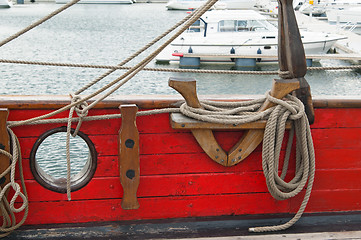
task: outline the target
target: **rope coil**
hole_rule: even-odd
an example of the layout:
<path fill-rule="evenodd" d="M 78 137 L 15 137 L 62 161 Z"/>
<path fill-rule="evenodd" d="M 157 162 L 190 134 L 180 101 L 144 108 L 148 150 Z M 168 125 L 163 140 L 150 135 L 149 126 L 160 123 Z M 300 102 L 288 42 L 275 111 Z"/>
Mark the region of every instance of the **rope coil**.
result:
<path fill-rule="evenodd" d="M 298 98 L 288 94 L 285 101 L 272 97 L 268 91 L 265 98 L 238 103 L 230 103 L 207 101 L 200 102 L 204 109 L 190 107 L 184 104 L 180 107 L 180 112 L 189 117 L 202 121 L 225 124 L 232 124 L 236 125 L 240 124 L 253 122 L 259 120 L 267 120 L 263 141 L 262 160 L 262 166 L 268 189 L 271 195 L 278 200 L 284 200 L 295 196 L 301 192 L 308 181 L 306 192 L 304 198 L 298 211 L 294 217 L 287 223 L 276 226 L 249 228 L 249 232 L 258 232 L 277 231 L 286 229 L 293 225 L 302 215 L 308 202 L 311 192 L 314 179 L 315 169 L 315 157 L 310 128 L 303 104 Z M 280 177 L 278 173 L 280 162 L 280 155 L 282 143 L 284 138 L 286 122 L 288 120 L 292 120 L 292 127 L 289 137 L 283 166 Z M 294 135 L 296 135 L 296 165 L 295 176 L 288 183 L 284 180 L 287 174 Z M 264 111 L 258 112 L 258 110 L 266 99 L 277 105 Z"/>
<path fill-rule="evenodd" d="M 27 217 L 28 213 L 28 201 L 24 178 L 23 174 L 22 161 L 21 155 L 20 144 L 16 136 L 10 128 L 7 128 L 11 139 L 12 147 L 12 154 L 4 150 L 0 149 L 0 153 L 10 158 L 11 162 L 10 166 L 2 173 L 0 175 L 0 179 L 9 173 L 10 173 L 10 182 L 6 184 L 2 189 L 0 186 L 0 206 L 1 212 L 3 216 L 3 224 L 0 228 L 0 237 L 4 237 L 10 234 L 14 230 L 20 227 L 25 221 Z M 15 170 L 17 163 L 19 163 L 19 167 L 21 186 L 15 182 Z M 18 213 L 24 210 L 24 215 L 20 222 L 16 223 L 16 218 L 14 213 Z M 11 199 L 9 204 L 7 197 L 8 188 L 12 188 L 15 192 Z M 19 197 L 22 199 L 22 203 L 20 207 L 16 208 L 15 206 L 15 202 Z M 21 193 L 21 187 L 24 190 Z"/>

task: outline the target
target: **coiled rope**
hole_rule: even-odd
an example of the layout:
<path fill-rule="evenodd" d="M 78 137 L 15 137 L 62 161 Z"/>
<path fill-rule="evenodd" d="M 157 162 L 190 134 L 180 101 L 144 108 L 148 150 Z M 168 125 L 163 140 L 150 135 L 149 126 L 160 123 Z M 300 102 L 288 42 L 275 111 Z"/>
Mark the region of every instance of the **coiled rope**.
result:
<path fill-rule="evenodd" d="M 294 224 L 302 215 L 305 209 L 309 199 L 314 181 L 315 169 L 315 156 L 311 133 L 307 117 L 305 113 L 303 103 L 296 97 L 288 95 L 285 101 L 273 98 L 268 91 L 265 98 L 249 101 L 236 103 L 212 102 L 213 101 L 200 102 L 204 109 L 188 107 L 185 103 L 180 107 L 180 111 L 187 116 L 202 121 L 225 124 L 232 124 L 236 125 L 253 122 L 259 120 L 267 120 L 263 141 L 262 160 L 262 165 L 268 189 L 272 196 L 278 200 L 284 200 L 295 196 L 302 191 L 308 180 L 306 192 L 303 200 L 299 209 L 293 218 L 284 224 L 273 226 L 249 228 L 249 232 L 261 232 L 285 230 Z M 288 182 L 284 180 L 287 174 L 294 132 L 296 136 L 296 168 L 294 178 Z M 288 141 L 282 171 L 280 177 L 278 173 L 280 162 L 280 153 L 285 131 L 286 121 L 292 119 L 292 127 Z M 266 99 L 278 105 L 264 111 L 258 112 L 258 110 Z"/>
<path fill-rule="evenodd" d="M 10 165 L 4 172 L 0 174 L 0 178 L 1 178 L 10 173 L 10 182 L 6 184 L 2 189 L 0 186 L 0 207 L 3 218 L 3 224 L 0 228 L 0 237 L 4 237 L 10 234 L 14 230 L 21 226 L 25 221 L 27 217 L 28 213 L 28 204 L 27 195 L 23 173 L 21 153 L 20 144 L 16 136 L 10 128 L 7 129 L 10 135 L 12 150 L 12 154 L 4 150 L 0 149 L 0 153 L 8 157 L 11 161 Z M 15 171 L 17 162 L 19 163 L 19 167 L 21 186 L 15 182 Z M 25 210 L 23 217 L 20 222 L 16 223 L 16 218 L 14 213 L 18 213 Z M 9 188 L 13 189 L 15 193 L 11 199 L 10 203 L 8 202 L 7 195 Z M 15 207 L 15 202 L 19 196 L 22 200 L 22 205 L 18 208 Z M 23 193 L 20 191 L 22 186 Z"/>

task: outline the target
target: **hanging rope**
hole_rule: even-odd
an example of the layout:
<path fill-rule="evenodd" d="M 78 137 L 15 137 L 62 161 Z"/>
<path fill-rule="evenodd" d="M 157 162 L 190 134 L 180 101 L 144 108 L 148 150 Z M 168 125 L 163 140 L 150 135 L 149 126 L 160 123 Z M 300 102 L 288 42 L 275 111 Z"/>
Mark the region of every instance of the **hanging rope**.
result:
<path fill-rule="evenodd" d="M 16 136 L 10 128 L 8 128 L 12 145 L 12 155 L 8 152 L 0 149 L 0 153 L 10 158 L 11 164 L 4 172 L 0 174 L 0 178 L 1 178 L 10 173 L 10 182 L 5 185 L 4 188 L 0 189 L 0 204 L 1 212 L 3 216 L 3 224 L 0 228 L 0 237 L 4 237 L 10 234 L 14 230 L 20 227 L 25 221 L 27 217 L 28 213 L 28 199 L 25 184 L 23 173 L 21 153 L 20 144 Z M 15 181 L 15 171 L 17 162 L 19 163 L 19 167 L 21 186 L 17 183 Z M 11 199 L 10 204 L 8 201 L 6 192 L 7 193 L 10 187 L 14 190 L 15 194 Z M 16 218 L 14 213 L 18 213 L 25 210 L 22 220 L 16 224 Z M 22 200 L 22 205 L 18 208 L 15 207 L 15 202 L 19 196 Z M 22 186 L 23 193 L 20 191 Z"/>
<path fill-rule="evenodd" d="M 308 180 L 306 192 L 304 198 L 298 211 L 294 217 L 288 222 L 284 224 L 276 226 L 249 228 L 250 232 L 258 232 L 277 231 L 286 229 L 293 225 L 302 215 L 308 202 L 311 192 L 314 179 L 315 169 L 315 158 L 311 132 L 303 103 L 296 97 L 288 95 L 285 101 L 273 98 L 268 91 L 266 98 L 243 102 L 236 103 L 232 102 L 220 102 L 204 101 L 200 103 L 204 109 L 190 107 L 184 104 L 180 107 L 180 111 L 187 116 L 202 121 L 225 124 L 232 124 L 236 125 L 253 122 L 259 120 L 267 120 L 263 141 L 262 158 L 262 165 L 268 189 L 272 196 L 278 200 L 284 200 L 295 196 L 302 191 Z M 286 121 L 292 119 L 293 125 L 288 142 L 281 176 L 278 175 L 280 153 L 285 131 Z M 295 131 L 296 139 L 296 170 L 295 177 L 287 183 L 284 179 L 288 169 L 289 161 L 293 139 L 293 131 Z M 264 111 L 258 112 L 258 110 L 266 99 L 278 105 Z"/>

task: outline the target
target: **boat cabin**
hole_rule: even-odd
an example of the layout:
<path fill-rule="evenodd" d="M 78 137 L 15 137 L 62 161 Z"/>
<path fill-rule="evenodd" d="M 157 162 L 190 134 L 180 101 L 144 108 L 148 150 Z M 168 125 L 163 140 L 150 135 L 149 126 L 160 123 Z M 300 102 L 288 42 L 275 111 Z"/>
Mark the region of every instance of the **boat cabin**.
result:
<path fill-rule="evenodd" d="M 277 29 L 274 25 L 267 21 L 266 17 L 263 16 L 255 11 L 251 10 L 241 10 L 237 11 L 227 10 L 216 10 L 214 11 L 210 11 L 205 14 L 189 28 L 188 32 L 204 32 L 205 37 L 207 33 L 230 32 L 247 32 L 252 31 L 273 32 L 277 33 Z"/>

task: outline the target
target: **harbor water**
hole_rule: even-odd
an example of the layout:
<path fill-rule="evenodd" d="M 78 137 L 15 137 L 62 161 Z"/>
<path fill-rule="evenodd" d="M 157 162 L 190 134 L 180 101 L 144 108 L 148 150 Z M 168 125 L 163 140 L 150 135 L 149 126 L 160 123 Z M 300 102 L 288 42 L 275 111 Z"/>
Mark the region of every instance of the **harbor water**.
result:
<path fill-rule="evenodd" d="M 186 16 L 186 11 L 167 11 L 164 3 L 153 4 L 137 3 L 130 5 L 94 5 L 78 4 L 0 48 L 0 59 L 104 65 L 117 65 L 133 53 L 162 33 Z M 0 95 L 47 95 L 51 94 L 64 95 L 75 92 L 83 86 L 108 70 L 102 69 L 59 67 L 32 65 L 21 65 L 0 63 Z M 278 77 L 269 75 L 211 74 L 158 72 L 142 71 L 120 89 L 115 92 L 116 95 L 167 94 L 178 94 L 168 86 L 168 78 L 173 77 L 183 77 L 197 79 L 198 94 L 263 94 L 270 89 L 272 79 Z M 361 96 L 361 77 L 358 71 L 353 70 L 339 71 L 321 71 L 308 71 L 306 78 L 310 84 L 313 96 L 326 95 L 349 96 Z M 32 23 L 53 11 L 61 6 L 54 3 L 36 4 L 16 5 L 9 9 L 0 9 L 0 42 Z M 36 156 L 39 166 L 48 174 L 63 181 L 66 176 L 65 134 L 44 142 Z M 72 167 L 72 176 L 76 175 L 84 166 L 88 158 L 88 150 L 74 138 L 70 149 L 77 154 L 71 155 Z M 118 70 L 83 94 L 90 93 L 120 76 L 125 70 Z M 313 65 L 326 67 L 352 65 L 348 62 L 335 60 L 322 60 Z M 125 65 L 133 66 L 146 56 L 156 49 L 157 45 Z M 278 64 L 257 66 L 257 71 L 278 71 Z M 232 65 L 205 65 L 201 68 L 227 70 L 232 69 Z M 156 65 L 154 59 L 147 67 L 178 68 L 178 65 Z M 65 145 L 61 147 L 59 143 Z"/>
<path fill-rule="evenodd" d="M 77 4 L 34 29 L 21 36 L 0 48 L 0 58 L 3 59 L 107 65 L 116 65 L 169 28 L 188 14 L 184 11 L 167 11 L 164 3 L 137 3 L 130 5 L 115 5 Z M 108 70 L 102 69 L 78 68 L 6 64 L 1 63 L 0 76 L 1 83 L 0 94 L 24 94 L 28 95 L 49 94 L 66 95 L 79 89 L 87 83 L 95 79 Z M 143 94 L 177 94 L 167 84 L 169 77 L 191 77 L 196 79 L 199 94 L 263 94 L 271 87 L 271 80 L 278 76 L 266 75 L 210 74 L 187 73 L 155 72 L 142 71 L 115 93 L 116 95 Z M 361 94 L 361 76 L 356 70 L 336 71 L 322 70 L 320 71 L 309 71 L 306 76 L 314 96 L 323 95 L 356 96 Z M 0 40 L 7 38 L 30 24 L 62 6 L 54 3 L 36 3 L 34 4 L 16 5 L 9 9 L 0 9 Z M 352 64 L 346 61 L 334 60 L 323 60 L 315 62 L 314 66 L 346 66 Z M 90 93 L 121 75 L 125 71 L 119 70 L 114 73 L 85 93 Z M 133 66 L 156 49 L 154 47 L 126 65 Z M 263 65 L 256 67 L 258 71 L 278 70 L 277 64 Z M 204 69 L 232 69 L 232 65 L 204 65 Z M 175 65 L 156 65 L 154 59 L 147 67 L 179 68 Z"/>

